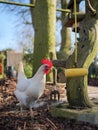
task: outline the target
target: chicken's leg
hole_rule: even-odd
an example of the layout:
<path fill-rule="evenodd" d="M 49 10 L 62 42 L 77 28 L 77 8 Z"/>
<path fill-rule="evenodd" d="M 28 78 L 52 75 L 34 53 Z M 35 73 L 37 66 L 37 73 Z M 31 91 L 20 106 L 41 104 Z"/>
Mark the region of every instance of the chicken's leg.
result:
<path fill-rule="evenodd" d="M 23 112 L 23 108 L 21 104 L 21 102 L 20 102 L 16 104 L 16 106 L 20 106 L 20 111 L 22 115 Z"/>
<path fill-rule="evenodd" d="M 30 109 L 30 115 L 32 119 L 34 116 L 33 111 L 31 106 Z"/>
<path fill-rule="evenodd" d="M 20 104 L 20 109 L 21 115 L 23 113 L 23 109 L 21 103 Z"/>

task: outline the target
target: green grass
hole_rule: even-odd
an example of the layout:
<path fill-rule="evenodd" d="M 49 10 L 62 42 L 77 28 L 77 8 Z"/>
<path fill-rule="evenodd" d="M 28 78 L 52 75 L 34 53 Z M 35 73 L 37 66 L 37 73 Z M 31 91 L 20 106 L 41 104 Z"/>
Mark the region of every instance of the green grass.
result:
<path fill-rule="evenodd" d="M 2 73 L 1 75 L 0 73 L 0 79 L 4 78 L 3 77 Z"/>
<path fill-rule="evenodd" d="M 24 67 L 24 71 L 27 77 L 28 78 L 32 77 L 32 67 L 30 65 L 26 64 Z"/>

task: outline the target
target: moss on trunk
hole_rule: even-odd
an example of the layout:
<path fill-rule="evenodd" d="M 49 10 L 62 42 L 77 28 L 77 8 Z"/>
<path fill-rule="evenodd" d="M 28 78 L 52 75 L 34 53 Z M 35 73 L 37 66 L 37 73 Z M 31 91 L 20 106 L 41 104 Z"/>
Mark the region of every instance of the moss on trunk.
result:
<path fill-rule="evenodd" d="M 97 14 L 94 16 L 93 17 L 89 11 L 88 11 L 85 18 L 81 23 L 80 21 L 80 33 L 79 31 L 80 38 L 78 44 L 77 65 L 76 63 L 77 67 L 81 68 L 80 67 L 86 68 L 88 69 L 93 60 L 95 56 L 98 51 L 98 14 Z M 88 107 L 92 107 L 92 104 L 88 96 L 87 88 L 88 84 L 88 81 L 87 76 L 85 76 L 81 77 L 69 78 L 67 80 L 67 95 L 70 107 L 81 107 L 83 108 Z M 73 55 L 69 57 L 69 59 L 67 61 L 67 68 L 73 68 L 75 64 L 75 53 L 73 53 Z M 97 12 L 98 12 L 97 7 L 98 5 L 98 1 L 96 1 L 93 6 L 96 7 Z M 94 5 L 96 5 L 97 3 L 97 6 Z"/>
<path fill-rule="evenodd" d="M 52 52 L 54 56 L 54 60 L 56 57 L 55 49 L 56 37 L 56 0 L 36 0 L 35 7 L 33 11 L 31 9 L 33 23 L 34 25 L 35 34 L 34 41 L 34 56 L 33 54 L 34 58 L 33 66 L 34 70 L 33 68 L 33 73 L 34 75 L 41 64 L 41 62 L 40 62 L 42 58 L 49 58 L 50 52 Z"/>

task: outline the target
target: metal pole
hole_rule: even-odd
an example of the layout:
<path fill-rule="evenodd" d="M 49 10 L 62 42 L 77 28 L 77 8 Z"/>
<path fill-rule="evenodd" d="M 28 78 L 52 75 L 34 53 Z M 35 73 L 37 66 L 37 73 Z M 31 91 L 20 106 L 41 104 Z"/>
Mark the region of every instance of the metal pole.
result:
<path fill-rule="evenodd" d="M 33 4 L 28 4 L 16 2 L 13 2 L 0 0 L 0 3 L 7 4 L 16 5 L 21 6 L 34 7 L 36 6 Z M 56 9 L 56 11 L 59 11 L 69 13 L 72 11 L 68 9 Z"/>
<path fill-rule="evenodd" d="M 15 2 L 6 1 L 0 0 L 0 3 L 7 4 L 16 5 L 21 6 L 34 7 L 36 5 L 32 4 L 27 4 L 23 3 Z"/>
<path fill-rule="evenodd" d="M 56 9 L 56 11 L 59 11 L 69 13 L 72 11 L 68 9 Z"/>

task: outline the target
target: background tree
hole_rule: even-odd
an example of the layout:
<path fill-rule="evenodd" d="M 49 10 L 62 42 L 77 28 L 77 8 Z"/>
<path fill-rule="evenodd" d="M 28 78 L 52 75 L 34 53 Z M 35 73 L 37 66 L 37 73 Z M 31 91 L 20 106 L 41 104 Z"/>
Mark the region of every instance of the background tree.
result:
<path fill-rule="evenodd" d="M 58 59 L 63 59 L 67 60 L 67 59 L 71 53 L 71 33 L 70 28 L 66 28 L 64 25 L 64 20 L 67 14 L 66 12 L 62 12 L 61 15 L 61 21 L 62 25 L 61 34 L 61 43 L 60 52 L 59 50 L 57 57 L 58 55 Z M 63 9 L 67 9 L 68 2 L 66 1 L 68 0 L 61 0 L 61 8 Z"/>

